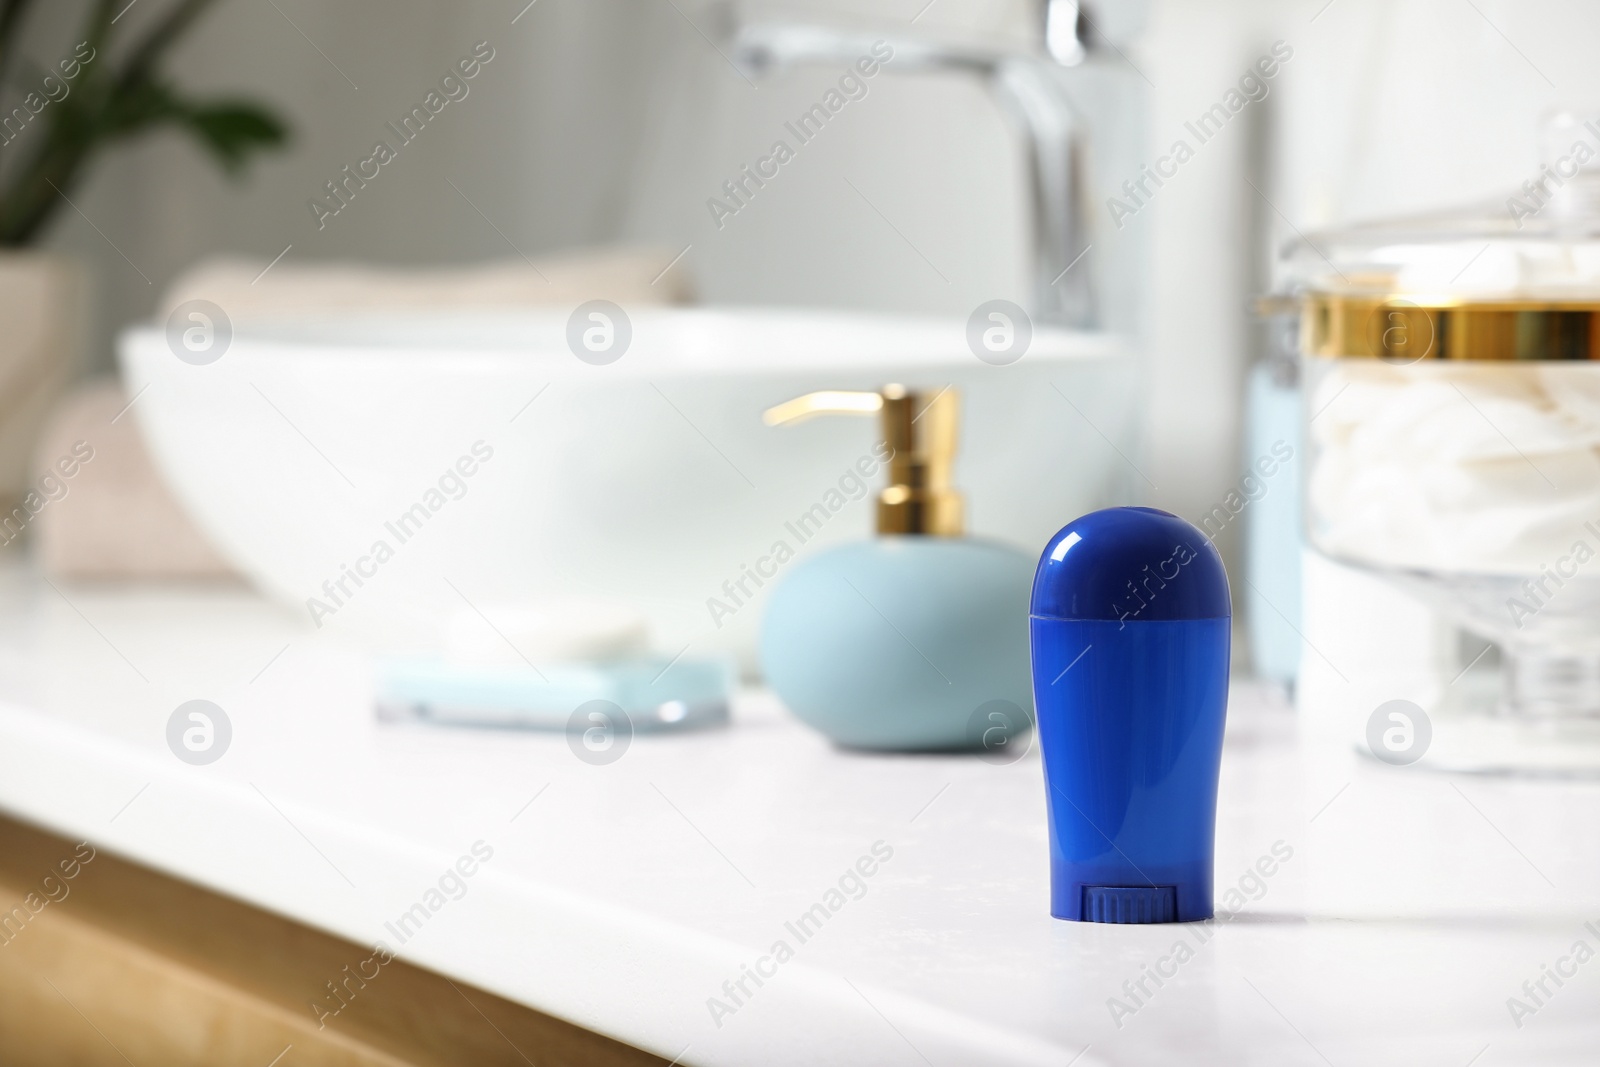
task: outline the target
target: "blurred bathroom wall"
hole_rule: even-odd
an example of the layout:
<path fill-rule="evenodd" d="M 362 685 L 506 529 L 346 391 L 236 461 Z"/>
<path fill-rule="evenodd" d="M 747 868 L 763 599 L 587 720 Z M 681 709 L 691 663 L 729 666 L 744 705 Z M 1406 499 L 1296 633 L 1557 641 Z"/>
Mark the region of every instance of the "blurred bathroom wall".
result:
<path fill-rule="evenodd" d="M 829 81 L 828 71 L 797 71 L 752 87 L 717 52 L 718 10 L 707 0 L 374 0 L 224 0 L 174 58 L 173 73 L 193 88 L 259 94 L 293 118 L 295 143 L 229 183 L 175 133 L 108 154 L 50 238 L 90 260 L 99 295 L 93 365 L 109 367 L 112 330 L 149 313 L 160 287 L 198 256 L 222 250 L 306 260 L 344 258 L 416 263 L 531 254 L 577 244 L 640 238 L 682 250 L 708 302 L 812 304 L 960 315 L 993 296 L 1023 297 L 1026 283 L 1021 146 L 982 88 L 966 81 L 926 77 L 876 78 L 866 101 L 817 141 L 753 206 L 718 229 L 709 223 L 704 200 Z M 1532 173 L 1537 113 L 1558 100 L 1600 101 L 1599 74 L 1583 52 L 1600 27 L 1600 10 L 1576 0 L 1148 0 L 1104 0 L 1096 24 L 1150 92 L 1144 139 L 1153 160 L 1277 38 L 1296 49 L 1266 101 L 1205 146 L 1112 240 L 1145 243 L 1144 329 L 1149 393 L 1146 449 L 1135 459 L 1149 484 L 1145 499 L 1196 518 L 1219 500 L 1240 473 L 1241 378 L 1258 345 L 1246 304 L 1261 285 L 1268 248 L 1294 232 L 1343 220 L 1484 197 Z M 481 39 L 493 45 L 496 58 L 405 155 L 319 231 L 306 203 Z M 908 24 L 933 34 L 1021 38 L 1037 21 L 1033 0 L 757 0 L 756 6 L 869 26 Z M 46 7 L 40 53 L 70 45 L 78 3 Z M 135 28 L 152 10 L 141 3 L 125 15 Z"/>
<path fill-rule="evenodd" d="M 980 300 L 1023 293 L 1020 149 L 981 88 L 954 79 L 877 79 L 870 104 L 806 150 L 807 166 L 787 169 L 763 208 L 720 233 L 710 226 L 704 202 L 730 174 L 837 75 L 815 70 L 753 88 L 718 53 L 719 2 L 704 0 L 354 0 L 334 6 L 307 0 L 222 0 L 175 55 L 170 69 L 191 88 L 264 97 L 292 119 L 296 137 L 289 151 L 261 160 L 241 182 L 226 181 L 181 135 L 167 134 L 107 155 L 51 239 L 94 260 L 101 301 L 97 365 L 108 366 L 110 330 L 149 311 L 161 286 L 197 256 L 222 249 L 299 259 L 353 258 L 418 263 L 528 254 L 631 237 L 692 250 L 685 259 L 709 301 L 832 305 L 966 314 Z M 377 139 L 481 39 L 496 51 L 464 102 L 452 105 L 346 209 L 319 229 L 306 203 L 344 166 L 366 156 Z M 917 22 L 917 30 L 952 35 L 1022 36 L 1033 0 L 937 0 Z M 852 4 L 786 4 L 790 13 L 875 25 L 906 26 L 927 0 L 870 0 Z M 36 54 L 70 46 L 79 3 L 49 9 Z M 841 179 L 847 173 L 949 280 L 941 280 Z M 131 7 L 123 26 L 137 30 L 155 9 Z"/>
<path fill-rule="evenodd" d="M 82 213 L 66 212 L 51 240 L 91 260 L 100 298 L 96 365 L 108 367 L 112 330 L 150 313 L 158 293 L 174 274 L 208 252 L 235 251 L 270 259 L 292 244 L 286 260 L 355 259 L 416 263 L 500 257 L 613 239 L 618 235 L 644 116 L 642 104 L 666 55 L 660 45 L 682 22 L 669 6 L 623 0 L 541 0 L 513 24 L 521 5 L 479 0 L 360 0 L 334 5 L 308 0 L 221 0 L 174 55 L 168 70 L 190 90 L 247 94 L 269 102 L 293 123 L 290 150 L 262 158 L 241 181 L 228 181 L 185 137 L 170 132 L 109 153 L 84 188 L 72 195 Z M 307 204 L 342 167 L 356 162 L 479 41 L 488 41 L 495 53 L 462 102 L 452 104 L 350 206 L 319 229 Z M 49 9 L 41 33 L 69 46 L 83 3 L 61 3 Z M 130 7 L 120 28 L 138 29 L 160 10 L 147 3 Z"/>
<path fill-rule="evenodd" d="M 1185 127 L 1222 98 L 1275 40 L 1263 22 L 1274 5 L 1237 0 L 1223 4 L 1186 0 L 1161 0 L 1155 4 L 1136 58 L 1153 82 L 1147 162 L 1153 163 L 1181 139 L 1193 145 L 1194 155 L 1127 224 L 1127 230 L 1148 226 L 1150 235 L 1147 358 L 1146 450 L 1153 502 L 1196 521 L 1218 504 L 1238 480 L 1242 381 L 1251 353 L 1247 303 L 1252 294 L 1252 265 L 1263 253 L 1252 241 L 1256 205 L 1247 179 L 1286 68 L 1270 84 L 1266 99 L 1249 107 L 1203 145 Z M 1236 572 L 1237 531 L 1229 528 L 1218 541 L 1231 570 Z"/>
<path fill-rule="evenodd" d="M 1555 106 L 1593 107 L 1600 102 L 1600 67 L 1594 63 L 1595 42 L 1600 39 L 1600 5 L 1582 0 L 1437 0 L 1338 0 L 1312 26 L 1287 92 L 1283 126 L 1281 206 L 1302 228 L 1484 201 L 1502 207 L 1511 190 L 1537 173 L 1539 158 L 1537 129 L 1540 113 Z"/>

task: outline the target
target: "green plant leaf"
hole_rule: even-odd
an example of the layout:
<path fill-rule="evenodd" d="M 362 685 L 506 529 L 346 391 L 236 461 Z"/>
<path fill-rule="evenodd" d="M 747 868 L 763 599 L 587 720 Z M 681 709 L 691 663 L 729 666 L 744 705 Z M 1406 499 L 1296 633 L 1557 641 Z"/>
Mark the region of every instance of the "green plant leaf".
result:
<path fill-rule="evenodd" d="M 185 129 L 229 171 L 236 174 L 253 152 L 282 144 L 287 138 L 287 126 L 269 110 L 248 101 L 222 100 L 191 101 L 181 97 L 168 86 L 154 82 L 142 82 L 126 89 L 114 97 L 104 113 L 102 131 L 106 138 L 128 137 L 162 125 L 173 125 Z"/>
<path fill-rule="evenodd" d="M 92 0 L 81 34 L 97 58 L 85 64 L 71 94 L 49 105 L 40 122 L 43 128 L 31 134 L 0 190 L 0 246 L 31 244 L 64 201 L 65 196 L 108 143 L 169 125 L 187 130 L 229 173 L 237 173 L 256 153 L 285 143 L 288 132 L 285 122 L 264 106 L 241 99 L 189 99 L 164 81 L 160 67 L 167 51 L 187 34 L 215 0 L 171 0 L 142 37 L 136 38 L 120 63 L 113 63 L 111 46 L 120 12 L 129 9 L 124 0 Z M 0 0 L 0 82 L 11 65 L 19 30 L 35 0 Z"/>
<path fill-rule="evenodd" d="M 100 136 L 107 138 L 123 137 L 163 123 L 179 119 L 185 114 L 186 108 L 172 90 L 163 84 L 147 81 L 131 85 L 107 94 L 99 114 L 90 116 Z"/>
<path fill-rule="evenodd" d="M 231 174 L 239 172 L 253 152 L 281 145 L 286 141 L 288 132 L 286 125 L 267 109 L 251 103 L 236 101 L 219 101 L 190 105 L 179 119 Z"/>

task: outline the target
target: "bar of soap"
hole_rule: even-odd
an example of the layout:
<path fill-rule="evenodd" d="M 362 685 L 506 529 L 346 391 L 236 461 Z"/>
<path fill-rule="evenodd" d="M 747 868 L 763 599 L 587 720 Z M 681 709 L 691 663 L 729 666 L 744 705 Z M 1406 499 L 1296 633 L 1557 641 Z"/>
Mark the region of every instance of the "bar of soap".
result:
<path fill-rule="evenodd" d="M 514 666 L 581 661 L 605 661 L 645 655 L 649 641 L 645 616 L 632 608 L 595 601 L 560 600 L 538 603 L 482 604 L 456 612 L 447 619 L 444 631 L 445 659 L 457 664 L 483 666 Z"/>

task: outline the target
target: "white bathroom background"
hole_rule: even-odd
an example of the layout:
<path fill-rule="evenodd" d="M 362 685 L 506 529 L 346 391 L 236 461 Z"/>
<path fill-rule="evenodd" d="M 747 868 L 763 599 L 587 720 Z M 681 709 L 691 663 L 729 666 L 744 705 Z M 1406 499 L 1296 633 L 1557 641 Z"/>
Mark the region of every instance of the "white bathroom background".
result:
<path fill-rule="evenodd" d="M 690 249 L 685 258 L 704 302 L 812 305 L 965 315 L 980 301 L 1026 292 L 1021 144 L 978 83 L 940 77 L 877 77 L 866 101 L 720 231 L 710 222 L 704 200 L 829 78 L 801 70 L 753 87 L 717 51 L 721 6 L 701 0 L 357 0 L 222 3 L 177 54 L 175 65 L 196 89 L 230 89 L 265 98 L 294 118 L 294 144 L 233 184 L 186 157 L 198 149 L 171 133 L 119 152 L 95 174 L 51 239 L 56 246 L 94 254 L 98 320 L 88 366 L 109 369 L 112 325 L 147 315 L 173 274 L 210 252 L 406 263 L 534 255 L 577 245 L 632 240 Z M 1122 230 L 1105 226 L 1104 238 L 1125 249 L 1146 359 L 1145 500 L 1196 518 L 1220 499 L 1238 476 L 1243 373 L 1261 345 L 1248 302 L 1267 282 L 1267 248 L 1293 234 L 1353 219 L 1490 197 L 1534 172 L 1537 116 L 1546 106 L 1600 101 L 1600 75 L 1591 59 L 1600 8 L 1580 0 L 1102 0 L 1093 19 L 1148 91 L 1148 115 L 1135 131 L 1152 161 L 1276 39 L 1294 48 L 1269 96 L 1202 149 Z M 489 40 L 497 57 L 406 160 L 319 231 L 306 202 L 476 40 Z M 935 35 L 1024 39 L 1037 17 L 1033 0 L 797 0 L 765 9 L 866 26 L 906 26 Z M 253 61 L 218 41 L 262 41 Z M 67 23 L 41 29 L 70 46 Z"/>

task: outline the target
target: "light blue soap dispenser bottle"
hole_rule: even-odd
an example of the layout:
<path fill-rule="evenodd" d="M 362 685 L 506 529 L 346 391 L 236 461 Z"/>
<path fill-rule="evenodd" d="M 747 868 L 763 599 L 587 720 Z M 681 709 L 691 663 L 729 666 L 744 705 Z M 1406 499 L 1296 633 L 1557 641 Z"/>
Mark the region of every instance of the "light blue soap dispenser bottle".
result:
<path fill-rule="evenodd" d="M 926 396 L 892 384 L 879 392 L 820 391 L 772 408 L 764 416 L 769 426 L 801 421 L 818 414 L 881 414 L 889 483 L 877 499 L 877 538 L 835 547 L 801 561 L 771 593 L 760 637 L 761 666 L 767 682 L 796 716 L 844 746 L 878 750 L 985 750 L 995 758 L 1020 751 L 1032 720 L 1027 616 L 1034 566 L 1032 557 L 1001 543 L 964 537 L 964 500 L 950 485 L 959 421 L 959 394 L 950 387 Z"/>

